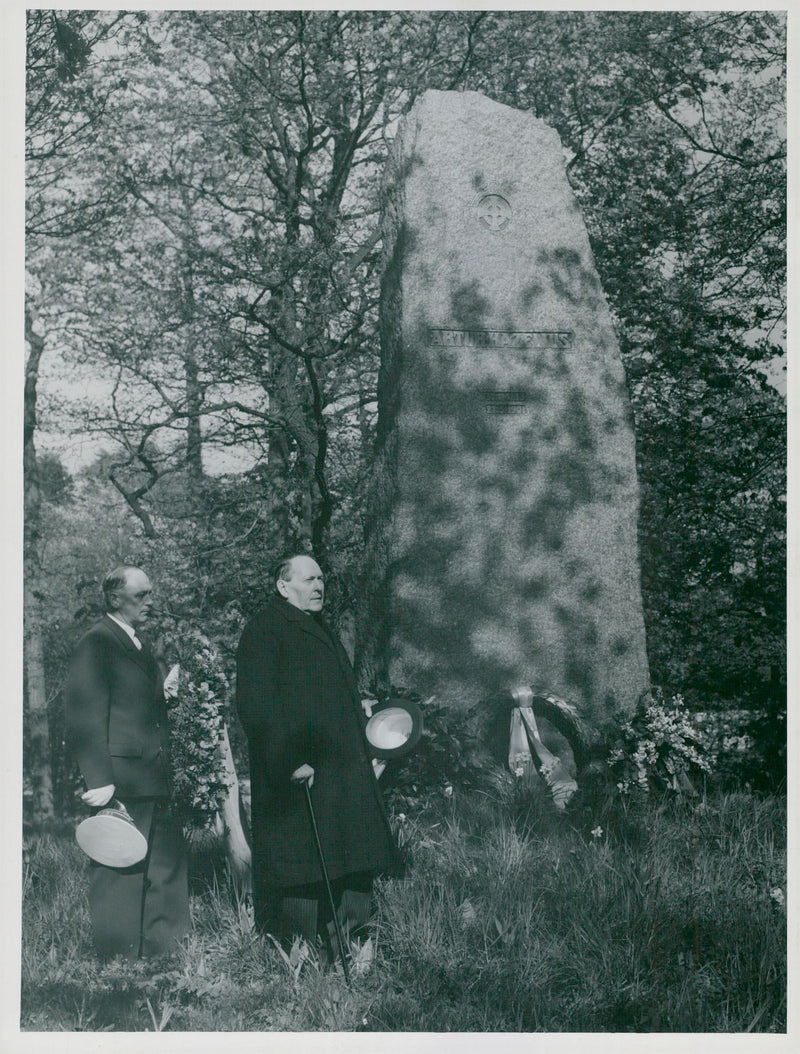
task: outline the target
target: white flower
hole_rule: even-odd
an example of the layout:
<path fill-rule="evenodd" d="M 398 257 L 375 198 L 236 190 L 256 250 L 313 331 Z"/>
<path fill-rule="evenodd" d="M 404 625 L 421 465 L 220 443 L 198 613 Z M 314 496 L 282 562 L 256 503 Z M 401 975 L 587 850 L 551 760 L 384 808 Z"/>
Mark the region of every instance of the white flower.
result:
<path fill-rule="evenodd" d="M 592 838 L 601 838 L 603 835 L 603 831 L 602 826 L 598 825 L 590 831 Z"/>
<path fill-rule="evenodd" d="M 453 797 L 453 788 L 450 784 L 444 788 L 444 795 L 447 797 Z"/>
<path fill-rule="evenodd" d="M 785 903 L 785 896 L 781 888 L 777 887 L 770 891 L 770 895 L 771 899 L 775 901 L 779 906 L 783 906 Z"/>

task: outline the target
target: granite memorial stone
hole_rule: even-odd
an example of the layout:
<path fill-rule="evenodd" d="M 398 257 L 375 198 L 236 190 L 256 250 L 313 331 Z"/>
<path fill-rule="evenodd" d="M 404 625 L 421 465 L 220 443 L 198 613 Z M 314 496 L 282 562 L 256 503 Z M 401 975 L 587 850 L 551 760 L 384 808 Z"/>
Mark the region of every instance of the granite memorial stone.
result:
<path fill-rule="evenodd" d="M 416 689 L 449 705 L 465 705 L 521 684 L 534 685 L 575 702 L 586 721 L 597 727 L 614 711 L 630 710 L 649 685 L 637 549 L 637 486 L 633 429 L 622 362 L 581 215 L 568 184 L 560 138 L 544 122 L 475 93 L 426 92 L 401 124 L 386 171 L 378 442 L 375 482 L 369 510 L 367 565 L 356 657 L 363 680 Z"/>

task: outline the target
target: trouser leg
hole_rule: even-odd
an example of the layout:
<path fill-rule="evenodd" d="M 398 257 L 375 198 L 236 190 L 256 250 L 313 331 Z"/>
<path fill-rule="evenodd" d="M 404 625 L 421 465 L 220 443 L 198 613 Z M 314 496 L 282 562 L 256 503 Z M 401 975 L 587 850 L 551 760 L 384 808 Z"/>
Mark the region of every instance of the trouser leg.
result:
<path fill-rule="evenodd" d="M 346 938 L 354 936 L 368 925 L 371 916 L 372 900 L 373 872 L 365 871 L 343 876 L 332 883 L 332 889 L 337 907 L 337 914 L 343 934 Z M 332 932 L 334 928 L 329 910 L 327 915 Z"/>
<path fill-rule="evenodd" d="M 345 889 L 342 894 L 337 913 L 339 917 L 341 927 L 346 936 L 354 936 L 368 925 L 371 915 L 372 899 L 371 894 L 349 889 Z"/>
<path fill-rule="evenodd" d="M 90 874 L 89 903 L 95 948 L 100 957 L 119 955 L 135 959 L 140 953 L 142 900 L 144 895 L 147 863 L 146 859 L 128 868 L 112 868 L 92 862 Z M 155 802 L 150 800 L 127 805 L 129 813 L 142 834 L 149 840 Z"/>
<path fill-rule="evenodd" d="M 261 856 L 258 845 L 254 845 L 251 870 L 252 882 L 252 891 L 255 925 L 258 931 L 264 933 L 277 934 L 282 896 L 282 890 L 270 881 L 269 871 Z"/>
<path fill-rule="evenodd" d="M 297 897 L 284 896 L 281 900 L 278 924 L 278 933 L 287 940 L 297 935 L 301 936 L 308 941 L 315 941 L 318 931 L 319 902 L 317 898 Z"/>
<path fill-rule="evenodd" d="M 176 942 L 189 929 L 189 907 L 185 849 L 181 831 L 163 811 L 154 799 L 125 801 L 125 805 L 135 824 L 148 840 L 148 854 L 143 861 L 128 868 L 112 868 L 92 863 L 90 878 L 89 901 L 95 947 L 100 957 L 122 955 L 132 959 L 142 955 L 154 955 L 173 950 Z"/>
<path fill-rule="evenodd" d="M 261 931 L 269 932 L 289 942 L 298 935 L 312 942 L 319 934 L 335 936 L 330 903 L 324 883 L 318 882 L 288 887 L 271 887 L 266 883 L 259 883 L 256 901 L 256 924 Z M 353 934 L 368 924 L 371 914 L 373 873 L 369 871 L 355 873 L 333 880 L 331 890 L 344 935 Z"/>
<path fill-rule="evenodd" d="M 158 804 L 152 826 L 142 914 L 142 956 L 151 956 L 173 951 L 178 941 L 189 931 L 190 923 L 186 851 L 182 831 L 164 804 Z"/>
<path fill-rule="evenodd" d="M 131 869 L 114 869 L 93 863 L 91 867 L 89 890 L 89 904 L 95 950 L 100 957 L 111 957 L 119 954 L 131 959 L 139 956 L 141 899 L 144 874 L 143 868 L 131 873 Z"/>

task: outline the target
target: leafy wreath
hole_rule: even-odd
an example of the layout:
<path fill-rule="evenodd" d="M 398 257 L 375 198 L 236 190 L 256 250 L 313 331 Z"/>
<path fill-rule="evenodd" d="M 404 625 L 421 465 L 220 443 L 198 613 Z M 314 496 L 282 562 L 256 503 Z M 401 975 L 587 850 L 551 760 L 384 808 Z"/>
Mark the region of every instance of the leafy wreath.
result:
<path fill-rule="evenodd" d="M 200 832 L 212 828 L 228 793 L 230 781 L 225 762 L 224 734 L 228 710 L 229 681 L 224 671 L 219 654 L 213 644 L 198 630 L 187 630 L 182 642 L 177 695 L 169 708 L 173 773 L 173 809 L 187 832 Z"/>

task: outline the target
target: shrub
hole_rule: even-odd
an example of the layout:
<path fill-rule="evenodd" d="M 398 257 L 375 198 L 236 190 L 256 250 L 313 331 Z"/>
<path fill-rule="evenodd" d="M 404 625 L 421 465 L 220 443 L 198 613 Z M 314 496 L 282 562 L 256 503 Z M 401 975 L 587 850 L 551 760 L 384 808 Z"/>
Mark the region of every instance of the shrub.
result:
<path fill-rule="evenodd" d="M 709 748 L 715 759 L 714 774 L 720 785 L 728 789 L 747 787 L 760 791 L 780 791 L 785 787 L 786 771 L 786 707 L 785 696 L 767 699 L 762 709 L 754 710 L 731 703 L 718 705 L 697 714 L 697 721 L 709 743 Z"/>

